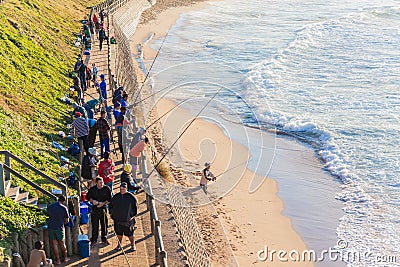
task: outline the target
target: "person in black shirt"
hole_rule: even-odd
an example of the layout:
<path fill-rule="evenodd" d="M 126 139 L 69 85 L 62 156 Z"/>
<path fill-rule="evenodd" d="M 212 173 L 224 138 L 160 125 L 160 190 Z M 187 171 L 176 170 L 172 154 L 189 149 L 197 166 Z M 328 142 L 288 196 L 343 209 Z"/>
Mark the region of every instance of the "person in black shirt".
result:
<path fill-rule="evenodd" d="M 119 241 L 119 245 L 114 250 L 121 250 L 120 244 L 122 243 L 123 234 L 129 238 L 131 245 L 131 252 L 136 250 L 134 239 L 134 233 L 135 217 L 137 214 L 137 201 L 134 195 L 127 191 L 128 186 L 126 182 L 122 182 L 120 188 L 120 192 L 114 195 L 109 205 L 111 217 L 114 221 L 114 230 L 116 234 Z"/>
<path fill-rule="evenodd" d="M 128 163 L 124 165 L 123 171 L 120 176 L 120 179 L 121 183 L 126 183 L 128 187 L 128 192 L 135 194 L 140 188 L 140 186 L 137 186 L 136 181 L 133 179 L 132 174 L 132 166 Z"/>
<path fill-rule="evenodd" d="M 99 233 L 99 222 L 100 220 L 101 232 L 101 239 L 106 245 L 110 245 L 107 239 L 107 227 L 108 223 L 107 216 L 107 211 L 106 206 L 111 200 L 111 191 L 109 187 L 105 186 L 102 178 L 98 177 L 96 180 L 96 185 L 90 188 L 87 194 L 87 198 L 92 204 L 92 213 L 91 217 L 92 229 L 91 246 L 94 246 L 97 242 L 98 237 Z"/>

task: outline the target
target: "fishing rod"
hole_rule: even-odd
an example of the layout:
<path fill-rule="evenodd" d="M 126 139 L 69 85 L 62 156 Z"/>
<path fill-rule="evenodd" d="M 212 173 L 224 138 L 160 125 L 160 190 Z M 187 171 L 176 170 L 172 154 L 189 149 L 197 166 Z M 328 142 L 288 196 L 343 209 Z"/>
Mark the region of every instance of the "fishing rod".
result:
<path fill-rule="evenodd" d="M 154 172 L 162 161 L 167 155 L 171 150 L 173 147 L 179 140 L 183 135 L 189 128 L 200 115 L 201 113 L 208 105 L 218 94 L 224 87 L 221 87 L 208 101 L 197 114 L 190 122 L 185 128 L 182 132 L 169 148 L 167 150 L 164 154 L 163 156 L 153 168 L 151 172 L 148 174 L 146 179 L 148 179 L 153 172 Z"/>
<path fill-rule="evenodd" d="M 148 78 L 152 68 L 155 62 L 166 39 L 172 26 L 173 25 L 171 25 L 167 32 L 159 49 L 158 50 L 156 55 L 150 67 L 142 84 L 142 85 L 137 93 L 137 95 L 134 101 L 133 100 L 134 104 L 137 100 L 140 94 L 140 93 L 144 86 L 147 79 Z"/>
<path fill-rule="evenodd" d="M 191 98 L 193 96 L 189 96 L 189 97 L 183 100 L 176 105 L 172 108 L 166 112 L 155 121 L 148 126 L 147 128 L 150 128 L 152 126 L 157 122 L 171 111 L 185 102 Z M 165 89 L 165 88 L 157 92 L 158 93 Z M 190 82 L 185 84 L 190 84 L 194 82 Z M 181 80 L 183 80 L 182 78 Z"/>
<path fill-rule="evenodd" d="M 160 120 L 169 113 L 176 108 L 191 98 L 193 97 L 191 96 L 189 96 L 189 97 L 183 100 L 177 104 L 172 107 L 172 108 L 167 111 L 161 116 L 156 120 L 150 124 L 150 125 L 146 127 L 148 129 Z"/>
<path fill-rule="evenodd" d="M 215 179 L 220 176 L 234 169 L 239 167 L 244 164 L 247 163 L 247 160 L 243 162 L 238 165 L 236 165 L 236 166 L 229 169 L 221 173 L 216 176 L 214 176 Z"/>
<path fill-rule="evenodd" d="M 156 92 L 145 98 L 140 100 L 141 101 L 136 102 L 133 104 L 128 107 L 130 107 L 135 106 L 140 103 L 163 91 L 184 80 L 186 78 L 183 78 L 181 79 L 176 82 L 171 84 Z"/>

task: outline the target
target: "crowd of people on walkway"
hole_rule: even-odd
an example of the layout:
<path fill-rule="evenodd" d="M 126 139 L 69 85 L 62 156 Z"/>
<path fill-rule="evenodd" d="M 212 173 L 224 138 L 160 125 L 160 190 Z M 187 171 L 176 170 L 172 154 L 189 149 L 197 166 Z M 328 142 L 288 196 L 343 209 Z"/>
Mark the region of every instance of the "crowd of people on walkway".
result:
<path fill-rule="evenodd" d="M 99 233 L 101 243 L 109 246 L 108 233 L 108 216 L 113 220 L 114 230 L 118 240 L 118 246 L 113 250 L 118 251 L 122 249 L 121 245 L 123 236 L 129 237 L 131 252 L 136 250 L 134 234 L 138 204 L 135 194 L 141 191 L 141 187 L 138 182 L 137 173 L 141 154 L 149 144 L 145 128 L 136 129 L 135 118 L 126 112 L 130 106 L 128 94 L 122 86 L 113 91 L 108 87 L 105 74 L 99 74 L 99 70 L 94 61 L 89 68 L 89 59 L 83 60 L 84 55 L 80 55 L 70 76 L 72 80 L 71 93 L 75 101 L 71 115 L 73 119 L 71 125 L 69 139 L 78 141 L 82 155 L 80 165 L 81 189 L 86 192 L 86 198 L 91 207 L 91 220 L 90 247 L 96 246 L 99 241 Z M 58 201 L 48 206 L 48 236 L 51 243 L 53 261 L 47 259 L 41 241 L 36 242 L 35 248 L 32 252 L 28 266 L 39 266 L 41 262 L 46 266 L 58 265 L 69 260 L 65 243 L 65 226 L 71 218 L 66 203 L 66 197 L 60 194 Z M 95 32 L 99 43 L 99 48 L 101 52 L 103 43 L 106 39 L 108 46 L 108 38 L 105 33 L 104 24 L 104 12 L 100 11 L 98 19 L 96 15 L 83 26 L 81 36 L 86 51 L 91 51 L 91 41 Z M 114 131 L 117 136 L 118 151 L 121 156 L 120 164 L 123 170 L 120 176 L 119 192 L 114 195 L 114 182 L 116 178 L 116 164 L 117 152 L 115 148 Z M 207 195 L 207 183 L 216 178 L 210 170 L 211 163 L 206 162 L 199 185 Z M 97 88 L 98 97 L 89 94 L 90 88 Z M 135 129 L 135 134 L 130 134 L 127 130 Z M 111 141 L 115 149 L 111 150 Z M 99 118 L 95 118 L 96 114 L 100 114 Z M 96 147 L 97 136 L 99 141 Z M 108 95 L 111 90 L 113 95 Z"/>
<path fill-rule="evenodd" d="M 82 155 L 80 176 L 82 180 L 82 190 L 86 192 L 86 198 L 91 207 L 91 223 L 90 246 L 94 246 L 99 242 L 99 231 L 102 244 L 109 245 L 108 236 L 108 213 L 114 223 L 114 230 L 118 240 L 118 246 L 114 249 L 117 251 L 122 249 L 121 245 L 123 236 L 127 236 L 131 244 L 130 251 L 136 251 L 134 238 L 135 220 L 138 210 L 138 204 L 135 195 L 141 189 L 136 178 L 136 172 L 138 164 L 138 158 L 149 142 L 144 135 L 146 131 L 142 127 L 134 135 L 129 135 L 126 129 L 127 125 L 136 126 L 135 118 L 127 115 L 128 101 L 129 97 L 123 87 L 119 87 L 112 95 L 107 94 L 111 91 L 107 84 L 105 74 L 100 74 L 95 62 L 89 67 L 88 57 L 84 60 L 84 55 L 79 55 L 73 71 L 69 74 L 72 79 L 71 94 L 75 101 L 71 115 L 73 120 L 70 126 L 70 134 L 66 139 L 79 141 Z M 57 265 L 69 261 L 65 240 L 65 225 L 70 221 L 70 213 L 66 204 L 67 200 L 65 196 L 59 195 L 58 201 L 48 206 L 47 211 L 49 217 L 47 225 L 49 239 L 54 260 L 47 259 L 42 241 L 37 241 L 34 250 L 32 250 L 28 266 L 32 267 Z M 105 34 L 104 23 L 105 13 L 101 11 L 98 18 L 95 14 L 92 20 L 87 21 L 84 25 L 81 34 L 85 51 L 89 51 L 91 47 L 91 40 L 95 32 L 99 42 L 99 49 L 102 50 L 102 43 L 106 40 L 108 45 L 108 38 Z M 117 134 L 118 150 L 121 157 L 121 162 L 123 171 L 120 176 L 121 181 L 118 193 L 114 194 L 113 189 L 116 176 L 116 164 L 113 160 L 118 157 L 116 149 L 111 150 L 110 145 L 114 138 L 114 130 Z M 88 93 L 93 86 L 97 89 L 98 97 L 94 97 Z M 107 105 L 112 96 L 112 106 Z M 99 118 L 95 118 L 96 114 L 100 114 Z M 98 137 L 99 143 L 95 143 Z"/>

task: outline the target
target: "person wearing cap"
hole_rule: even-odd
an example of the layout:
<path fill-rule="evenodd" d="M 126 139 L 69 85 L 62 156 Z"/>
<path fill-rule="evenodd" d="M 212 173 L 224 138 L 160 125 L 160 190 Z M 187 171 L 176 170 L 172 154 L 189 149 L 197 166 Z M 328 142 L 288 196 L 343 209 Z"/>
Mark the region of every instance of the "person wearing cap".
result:
<path fill-rule="evenodd" d="M 89 146 L 88 138 L 89 128 L 87 121 L 83 118 L 81 113 L 76 111 L 75 116 L 75 120 L 72 122 L 71 127 L 71 135 L 75 135 L 78 139 L 83 141 L 84 148 L 87 153 Z"/>
<path fill-rule="evenodd" d="M 124 165 L 123 172 L 122 171 L 120 178 L 121 183 L 126 183 L 128 187 L 128 191 L 132 193 L 136 193 L 136 191 L 140 189 L 140 187 L 135 185 L 137 184 L 136 183 L 133 178 L 131 173 L 132 171 L 132 166 L 128 163 Z"/>
<path fill-rule="evenodd" d="M 96 180 L 96 185 L 92 186 L 89 190 L 86 196 L 88 200 L 92 203 L 92 208 L 91 219 L 92 227 L 91 246 L 94 246 L 97 242 L 99 234 L 99 223 L 100 221 L 101 233 L 101 239 L 104 244 L 109 245 L 107 238 L 107 227 L 108 223 L 107 216 L 107 211 L 106 207 L 111 200 L 111 192 L 110 188 L 104 185 L 103 178 L 98 177 Z"/>
<path fill-rule="evenodd" d="M 204 168 L 201 173 L 200 186 L 203 190 L 206 195 L 207 193 L 207 185 L 208 181 L 212 181 L 211 180 L 215 181 L 215 179 L 216 179 L 214 175 L 210 170 L 211 164 L 207 162 L 204 164 L 205 168 Z"/>
<path fill-rule="evenodd" d="M 137 214 L 138 209 L 137 204 L 137 200 L 133 194 L 128 191 L 128 184 L 122 181 L 120 188 L 120 192 L 114 195 L 111 200 L 109 207 L 111 217 L 114 222 L 114 230 L 121 245 L 122 243 L 122 239 L 124 235 L 128 237 L 131 245 L 131 251 L 135 251 L 136 249 L 134 238 L 134 227 L 136 222 L 135 217 Z M 116 246 L 115 250 L 121 250 L 120 245 Z"/>
<path fill-rule="evenodd" d="M 100 88 L 101 97 L 102 97 L 105 103 L 105 106 L 107 106 L 107 84 L 105 80 L 105 76 L 106 75 L 102 74 L 100 76 L 101 81 L 99 86 Z"/>

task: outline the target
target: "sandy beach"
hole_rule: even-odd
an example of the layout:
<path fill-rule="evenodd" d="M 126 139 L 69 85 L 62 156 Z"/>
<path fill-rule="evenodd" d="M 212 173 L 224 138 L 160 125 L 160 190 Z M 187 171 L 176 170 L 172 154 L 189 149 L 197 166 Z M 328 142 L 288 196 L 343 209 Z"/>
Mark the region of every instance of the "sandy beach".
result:
<path fill-rule="evenodd" d="M 209 198 L 214 202 L 208 205 L 208 211 L 204 212 L 203 208 L 197 209 L 197 216 L 202 218 L 198 220 L 199 227 L 210 227 L 217 232 L 221 229 L 227 240 L 239 266 L 313 266 L 308 262 L 298 262 L 279 260 L 275 254 L 273 260 L 269 254 L 267 261 L 260 261 L 257 256 L 266 257 L 265 253 L 260 254 L 260 250 L 282 250 L 288 252 L 295 250 L 301 252 L 307 249 L 301 238 L 292 227 L 291 219 L 281 214 L 285 207 L 282 201 L 277 195 L 278 185 L 274 180 L 268 178 L 256 192 L 249 194 L 249 185 L 255 174 L 246 168 L 246 163 L 250 156 L 248 149 L 244 146 L 229 139 L 217 125 L 198 118 L 179 141 L 168 157 L 169 161 L 183 169 L 188 173 L 199 172 L 206 161 L 212 162 L 212 170 L 215 175 L 222 174 L 215 183 L 209 184 L 210 196 L 204 196 L 198 185 L 200 176 L 188 175 L 177 182 L 195 193 L 194 200 L 203 205 Z M 154 33 L 154 39 L 161 38 L 175 22 L 183 12 L 205 7 L 208 3 L 201 1 L 194 5 L 191 1 L 189 6 L 178 6 L 187 1 L 162 1 L 143 14 L 142 22 L 137 28 L 132 42 L 133 48 Z M 162 120 L 163 142 L 167 145 L 172 143 L 177 137 L 194 115 L 190 111 L 176 107 L 173 112 Z M 217 247 L 224 242 L 213 236 L 213 231 L 209 232 L 201 230 L 215 266 L 225 266 L 224 261 L 219 259 L 224 255 L 214 255 L 222 252 L 227 248 Z M 175 106 L 174 101 L 163 99 L 157 103 L 156 110 L 158 114 L 163 114 Z M 145 64 L 150 65 L 157 51 L 151 50 L 149 41 L 143 48 Z M 219 223 L 209 224 L 210 209 L 215 211 L 218 215 Z M 289 258 L 286 253 L 282 258 Z"/>
<path fill-rule="evenodd" d="M 283 203 L 277 195 L 277 183 L 271 179 L 267 179 L 258 191 L 251 194 L 248 189 L 251 180 L 255 174 L 242 167 L 232 169 L 219 177 L 215 183 L 209 185 L 210 194 L 217 193 L 220 188 L 226 188 L 228 192 L 225 196 L 210 205 L 214 205 L 218 214 L 239 266 L 266 266 L 267 263 L 257 260 L 257 253 L 268 245 L 269 249 L 289 251 L 293 250 L 302 251 L 307 249 L 298 234 L 294 231 L 288 218 L 282 215 Z M 177 143 L 176 153 L 168 158 L 176 164 L 180 157 L 186 162 L 188 171 L 192 171 L 191 167 L 199 169 L 200 162 L 213 161 L 212 170 L 215 175 L 222 173 L 239 164 L 247 161 L 249 154 L 247 148 L 229 139 L 219 127 L 214 124 L 198 118 Z M 188 121 L 195 116 L 188 111 L 179 107 L 174 109 L 171 115 L 162 119 L 163 129 L 167 142 L 176 139 Z M 159 114 L 164 114 L 176 104 L 169 100 L 162 99 L 157 104 L 157 110 Z M 286 264 L 277 260 L 269 262 L 267 266 L 280 266 Z M 198 187 L 199 180 L 187 181 L 189 187 Z M 286 265 L 312 266 L 312 264 L 291 262 Z M 230 182 L 236 178 L 240 178 L 236 186 Z"/>

